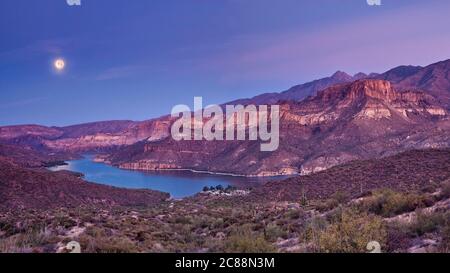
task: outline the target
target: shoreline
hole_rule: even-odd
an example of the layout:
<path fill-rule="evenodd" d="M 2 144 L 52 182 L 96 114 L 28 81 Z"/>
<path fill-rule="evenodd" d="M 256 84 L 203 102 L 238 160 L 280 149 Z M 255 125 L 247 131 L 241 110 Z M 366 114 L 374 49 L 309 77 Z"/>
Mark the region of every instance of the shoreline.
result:
<path fill-rule="evenodd" d="M 285 178 L 300 176 L 300 174 L 282 175 L 283 174 L 275 175 L 247 175 L 230 173 L 220 172 L 204 171 L 192 169 L 184 168 L 177 168 L 155 169 L 144 169 L 128 168 L 117 166 L 116 166 L 102 162 L 105 164 L 116 167 L 120 169 L 136 171 L 160 172 L 167 171 L 180 171 L 189 172 L 197 174 L 204 174 L 222 176 L 238 177 L 245 178 L 274 178 L 287 177 Z"/>
<path fill-rule="evenodd" d="M 85 154 L 79 157 L 88 159 L 93 162 L 105 164 L 119 169 L 135 171 L 154 172 L 171 172 L 169 171 L 177 172 L 175 171 L 182 172 L 189 172 L 195 174 L 202 174 L 220 176 L 235 177 L 239 178 L 260 179 L 281 178 L 283 177 L 288 178 L 293 177 L 302 176 L 300 173 L 290 174 L 261 175 L 249 175 L 232 173 L 224 172 L 216 172 L 203 170 L 199 170 L 187 168 L 168 168 L 150 169 L 132 168 L 128 168 L 115 165 L 107 162 L 103 160 L 98 160 L 98 155 L 94 154 Z M 78 159 L 68 159 L 70 160 L 59 161 L 60 164 L 55 165 L 47 167 L 47 169 L 51 169 L 52 167 L 67 166 L 69 161 Z"/>

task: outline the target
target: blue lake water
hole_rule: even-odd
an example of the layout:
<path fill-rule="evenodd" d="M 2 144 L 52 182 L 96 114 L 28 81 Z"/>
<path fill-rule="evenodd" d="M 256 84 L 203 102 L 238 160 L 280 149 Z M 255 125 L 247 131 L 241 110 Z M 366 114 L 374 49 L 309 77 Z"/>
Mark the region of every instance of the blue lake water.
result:
<path fill-rule="evenodd" d="M 230 185 L 238 187 L 257 187 L 269 179 L 237 177 L 194 173 L 187 171 L 167 171 L 151 172 L 124 170 L 102 163 L 92 162 L 92 156 L 88 156 L 79 160 L 67 161 L 68 165 L 49 168 L 53 171 L 67 170 L 82 173 L 86 181 L 118 187 L 133 189 L 151 189 L 169 193 L 173 198 L 180 198 L 190 196 L 202 191 L 205 186 L 211 187 L 221 185 L 224 187 Z"/>

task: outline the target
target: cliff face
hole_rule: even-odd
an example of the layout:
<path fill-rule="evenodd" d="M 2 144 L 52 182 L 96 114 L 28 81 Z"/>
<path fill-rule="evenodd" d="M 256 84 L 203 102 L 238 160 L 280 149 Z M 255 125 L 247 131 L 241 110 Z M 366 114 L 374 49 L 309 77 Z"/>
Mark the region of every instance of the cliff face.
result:
<path fill-rule="evenodd" d="M 47 149 L 56 151 L 77 152 L 86 152 L 108 150 L 113 147 L 130 145 L 143 140 L 154 141 L 167 137 L 172 119 L 168 116 L 157 119 L 139 122 L 127 121 L 109 121 L 92 123 L 63 127 L 58 127 L 52 128 L 41 126 L 33 125 L 0 127 L 0 143 L 27 146 L 32 146 L 38 149 Z"/>
<path fill-rule="evenodd" d="M 108 157 L 107 161 L 123 168 L 145 170 L 172 169 L 190 169 L 255 176 L 280 175 L 317 172 L 350 160 L 382 156 L 392 154 L 412 148 L 445 147 L 450 145 L 450 124 L 447 111 L 431 96 L 423 92 L 415 91 L 396 91 L 388 81 L 378 80 L 360 80 L 352 83 L 337 85 L 324 90 L 302 102 L 286 102 L 281 105 L 280 136 L 280 148 L 274 152 L 260 152 L 260 141 L 174 141 L 170 136 L 154 141 L 145 140 L 123 148 Z"/>
<path fill-rule="evenodd" d="M 450 108 L 450 59 L 432 64 L 428 66 L 424 67 L 400 66 L 380 75 L 376 76 L 377 79 L 385 79 L 390 81 L 399 89 L 417 89 L 426 90 L 427 93 L 432 95 L 439 99 L 449 110 Z"/>

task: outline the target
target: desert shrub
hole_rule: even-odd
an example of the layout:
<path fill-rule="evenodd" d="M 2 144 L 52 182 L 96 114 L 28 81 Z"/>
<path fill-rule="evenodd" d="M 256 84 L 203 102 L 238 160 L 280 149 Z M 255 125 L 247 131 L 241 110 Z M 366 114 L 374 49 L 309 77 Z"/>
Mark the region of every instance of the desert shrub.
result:
<path fill-rule="evenodd" d="M 340 221 L 331 224 L 318 234 L 318 247 L 321 252 L 336 253 L 350 253 L 367 252 L 367 244 L 372 241 L 376 241 L 385 246 L 387 232 L 382 220 L 379 216 L 362 214 L 352 210 L 343 211 Z"/>
<path fill-rule="evenodd" d="M 424 234 L 436 231 L 441 226 L 445 223 L 445 218 L 444 214 L 440 213 L 432 213 L 420 211 L 416 212 L 416 217 L 414 221 L 408 226 L 409 232 L 413 235 L 421 236 Z"/>
<path fill-rule="evenodd" d="M 136 235 L 135 240 L 139 242 L 144 242 L 151 239 L 151 235 L 148 232 L 141 230 L 142 231 L 138 231 Z"/>
<path fill-rule="evenodd" d="M 342 191 L 336 191 L 331 197 L 331 199 L 335 200 L 338 204 L 342 204 L 346 203 L 349 199 L 349 195 Z"/>
<path fill-rule="evenodd" d="M 449 253 L 450 251 L 450 212 L 447 212 L 445 215 L 444 220 L 444 224 L 442 228 L 441 233 L 442 240 L 439 247 L 439 250 L 444 253 Z"/>
<path fill-rule="evenodd" d="M 196 229 L 197 228 L 203 229 L 208 227 L 212 225 L 213 221 L 211 218 L 205 215 L 197 217 L 196 216 L 193 220 L 193 225 Z"/>
<path fill-rule="evenodd" d="M 437 185 L 433 183 L 434 184 L 428 184 L 422 187 L 420 190 L 422 193 L 432 193 L 436 191 L 437 187 Z"/>
<path fill-rule="evenodd" d="M 398 215 L 404 213 L 413 211 L 417 208 L 421 207 L 426 206 L 427 202 L 424 196 L 422 196 L 415 194 L 406 194 L 395 192 L 388 189 L 375 192 L 372 196 L 361 202 L 361 208 L 366 211 L 380 215 L 384 217 L 390 217 Z"/>
<path fill-rule="evenodd" d="M 93 237 L 86 235 L 81 235 L 78 240 L 81 245 L 82 252 L 91 253 L 129 253 L 138 252 L 136 245 L 132 241 L 125 237 L 114 236 L 112 237 Z"/>
<path fill-rule="evenodd" d="M 339 206 L 339 204 L 337 200 L 330 198 L 331 199 L 327 199 L 321 202 L 316 205 L 316 209 L 320 211 L 321 212 L 323 212 L 331 210 Z"/>
<path fill-rule="evenodd" d="M 274 223 L 271 223 L 266 226 L 264 234 L 265 235 L 265 239 L 271 242 L 275 241 L 279 238 L 281 238 L 286 237 L 287 233 L 281 229 L 278 225 Z"/>
<path fill-rule="evenodd" d="M 287 210 L 286 216 L 288 219 L 295 220 L 300 219 L 304 214 L 305 213 L 301 210 L 293 209 L 288 211 Z"/>
<path fill-rule="evenodd" d="M 222 218 L 217 218 L 217 220 L 216 218 L 212 224 L 212 227 L 215 229 L 217 229 L 225 227 L 224 219 Z"/>
<path fill-rule="evenodd" d="M 224 243 L 224 247 L 223 251 L 227 253 L 272 253 L 276 251 L 276 249 L 273 245 L 266 241 L 262 235 L 258 235 L 253 232 L 248 227 L 244 227 L 235 231 L 226 239 Z"/>
<path fill-rule="evenodd" d="M 307 243 L 311 245 L 311 249 L 309 249 L 313 252 L 317 252 L 320 251 L 318 247 L 319 245 L 319 234 L 326 228 L 327 224 L 327 222 L 324 217 L 315 216 L 309 219 L 304 223 L 303 232 L 300 233 L 299 240 L 304 243 Z"/>
<path fill-rule="evenodd" d="M 13 224 L 12 223 L 2 219 L 0 219 L 0 231 L 5 232 L 3 233 L 7 236 L 13 235 L 15 232 L 15 228 Z"/>
<path fill-rule="evenodd" d="M 94 226 L 91 226 L 86 229 L 85 233 L 90 236 L 95 238 L 97 237 L 101 237 L 106 236 L 104 230 L 98 227 Z"/>
<path fill-rule="evenodd" d="M 65 228 L 69 228 L 73 227 L 77 225 L 76 221 L 74 220 L 70 217 L 63 213 L 57 213 L 55 216 L 54 223 L 59 226 L 61 226 Z"/>
<path fill-rule="evenodd" d="M 441 191 L 440 196 L 443 199 L 450 198 L 450 180 L 446 180 L 446 181 L 442 183 Z"/>
<path fill-rule="evenodd" d="M 405 229 L 403 225 L 391 224 L 388 229 L 387 235 L 388 233 L 387 239 L 386 252 L 392 253 L 393 252 L 398 252 L 402 253 L 406 252 L 406 249 L 408 249 L 410 245 L 410 237 L 411 237 L 407 229 Z"/>
<path fill-rule="evenodd" d="M 10 237 L 2 239 L 0 239 L 0 253 L 18 253 L 23 252 L 16 246 L 18 245 L 17 240 L 17 236 L 10 236 Z"/>
<path fill-rule="evenodd" d="M 173 223 L 186 225 L 188 224 L 192 224 L 193 222 L 193 220 L 191 216 L 177 216 L 173 221 L 175 222 Z"/>
<path fill-rule="evenodd" d="M 316 205 L 316 209 L 317 209 L 322 212 L 328 211 L 336 208 L 348 202 L 350 198 L 347 194 L 341 191 L 338 191 L 335 193 L 329 198 L 321 202 L 320 202 Z"/>
<path fill-rule="evenodd" d="M 55 239 L 48 230 L 41 230 L 37 231 L 30 231 L 23 233 L 17 234 L 2 240 L 0 240 L 0 253 L 7 253 L 28 252 L 33 251 L 33 248 L 39 247 L 48 244 L 56 242 Z"/>

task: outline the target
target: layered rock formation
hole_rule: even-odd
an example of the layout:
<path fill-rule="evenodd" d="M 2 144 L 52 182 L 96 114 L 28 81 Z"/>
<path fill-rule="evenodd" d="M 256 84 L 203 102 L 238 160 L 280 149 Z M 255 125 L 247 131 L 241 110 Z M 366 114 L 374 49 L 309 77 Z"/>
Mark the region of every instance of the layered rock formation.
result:
<path fill-rule="evenodd" d="M 139 122 L 127 121 L 108 121 L 83 124 L 65 127 L 49 127 L 34 125 L 12 126 L 0 127 L 0 143 L 24 146 L 31 146 L 37 149 L 47 149 L 56 151 L 85 152 L 108 150 L 114 147 L 126 145 L 130 145 L 143 140 L 155 141 L 168 136 L 169 129 L 172 119 L 168 116 L 157 119 Z"/>
<path fill-rule="evenodd" d="M 109 156 L 106 161 L 123 168 L 145 170 L 174 169 L 187 169 L 254 176 L 286 175 L 300 173 L 305 174 L 322 170 L 355 159 L 375 157 L 392 154 L 412 148 L 445 147 L 450 145 L 450 123 L 446 109 L 432 96 L 420 91 L 396 91 L 388 81 L 378 80 L 360 80 L 352 83 L 335 85 L 302 102 L 286 102 L 281 105 L 280 138 L 280 147 L 277 151 L 268 153 L 259 151 L 259 141 L 175 141 L 170 137 L 155 142 L 143 141 L 123 148 Z"/>

